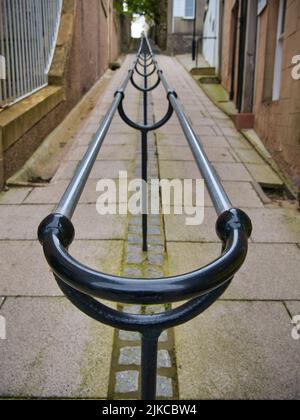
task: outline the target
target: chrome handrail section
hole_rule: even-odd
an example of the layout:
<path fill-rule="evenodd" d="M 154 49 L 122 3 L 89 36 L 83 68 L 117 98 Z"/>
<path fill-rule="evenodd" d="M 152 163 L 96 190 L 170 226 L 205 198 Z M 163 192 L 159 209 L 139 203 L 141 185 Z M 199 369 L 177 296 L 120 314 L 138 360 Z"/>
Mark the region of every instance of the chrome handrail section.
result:
<path fill-rule="evenodd" d="M 142 338 L 142 388 L 141 399 L 146 400 L 154 400 L 156 396 L 157 349 L 159 336 L 165 330 L 187 322 L 202 313 L 209 307 L 223 294 L 246 259 L 248 248 L 248 240 L 252 231 L 252 226 L 249 218 L 242 210 L 233 208 L 220 180 L 206 154 L 200 140 L 193 130 L 182 108 L 175 91 L 171 89 L 146 36 L 142 36 L 139 50 L 124 82 L 116 93 L 111 106 L 99 127 L 70 184 L 57 207 L 40 225 L 38 231 L 39 240 L 43 248 L 45 256 L 59 286 L 67 298 L 78 308 L 93 319 L 110 326 L 124 330 L 141 332 Z M 117 109 L 123 121 L 133 128 L 141 132 L 142 150 L 142 177 L 147 182 L 147 149 L 148 133 L 161 127 L 168 122 L 175 111 L 199 169 L 204 179 L 218 216 L 216 227 L 216 231 L 222 243 L 222 249 L 220 257 L 206 266 L 187 274 L 159 279 L 147 279 L 125 278 L 102 273 L 94 270 L 83 265 L 70 256 L 68 249 L 74 240 L 75 232 L 71 220 L 75 210 Z M 159 314 L 149 315 L 141 315 L 129 314 L 110 308 L 95 298 L 126 304 L 139 304 L 143 305 L 166 304 L 187 301 L 180 306 Z M 127 86 L 131 82 L 139 91 L 143 92 L 144 106 L 144 117 L 142 125 L 133 121 L 126 115 L 123 103 Z M 148 93 L 160 84 L 164 85 L 169 106 L 165 116 L 158 122 L 150 124 L 148 120 Z M 143 249 L 147 251 L 147 214 L 143 214 Z M 144 86 L 140 87 L 134 80 L 135 72 L 144 78 Z M 149 87 L 149 79 L 156 72 L 158 79 L 154 85 Z"/>

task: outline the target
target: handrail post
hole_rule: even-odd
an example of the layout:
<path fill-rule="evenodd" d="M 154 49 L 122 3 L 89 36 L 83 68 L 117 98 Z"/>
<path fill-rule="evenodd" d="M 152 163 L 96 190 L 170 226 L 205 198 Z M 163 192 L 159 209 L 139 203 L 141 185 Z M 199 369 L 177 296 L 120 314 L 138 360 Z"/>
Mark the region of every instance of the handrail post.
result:
<path fill-rule="evenodd" d="M 142 213 L 142 219 L 143 241 L 143 251 L 147 253 L 148 247 L 147 241 L 148 225 L 148 195 L 147 191 L 148 173 L 148 134 L 147 130 L 142 130 L 142 142 L 141 146 L 142 160 L 142 169 L 143 189 L 142 194 L 143 198 Z M 143 104 L 143 118 L 144 126 L 148 126 L 148 94 L 147 65 L 146 67 L 147 60 L 146 47 L 144 53 L 144 81 Z"/>
<path fill-rule="evenodd" d="M 141 370 L 141 396 L 142 400 L 150 401 L 156 399 L 157 377 L 157 368 L 158 346 L 158 341 L 161 331 L 151 330 L 145 330 L 142 335 L 142 347 Z"/>

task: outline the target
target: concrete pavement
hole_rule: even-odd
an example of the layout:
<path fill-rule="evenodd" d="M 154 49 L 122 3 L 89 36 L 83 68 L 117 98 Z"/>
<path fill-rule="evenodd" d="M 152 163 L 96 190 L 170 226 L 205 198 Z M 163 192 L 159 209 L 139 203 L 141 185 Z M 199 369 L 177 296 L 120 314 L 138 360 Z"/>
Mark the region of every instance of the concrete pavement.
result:
<path fill-rule="evenodd" d="M 223 399 L 260 398 L 300 398 L 300 342 L 292 338 L 292 316 L 300 314 L 300 223 L 299 214 L 292 203 L 263 200 L 256 183 L 281 184 L 281 180 L 234 127 L 228 117 L 215 107 L 175 58 L 160 56 L 159 61 L 171 86 L 175 88 L 196 132 L 199 136 L 234 205 L 246 211 L 252 219 L 254 228 L 247 261 L 222 299 L 200 317 L 175 330 L 175 351 L 172 361 L 177 373 L 172 373 L 177 382 L 173 387 L 179 390 L 179 399 L 219 398 Z M 5 316 L 7 325 L 7 340 L 0 340 L 1 361 L 0 370 L 0 396 L 9 397 L 107 398 L 112 384 L 117 380 L 112 365 L 117 359 L 114 332 L 111 328 L 97 324 L 78 312 L 61 294 L 46 264 L 36 237 L 37 226 L 59 200 L 115 92 L 126 73 L 132 58 L 129 56 L 108 87 L 75 139 L 72 147 L 49 186 L 42 188 L 13 189 L 0 196 L 0 257 L 1 271 L 0 294 L 0 315 Z M 129 178 L 135 176 L 138 145 L 138 136 L 116 116 L 93 171 L 74 218 L 76 240 L 69 251 L 84 263 L 105 272 L 121 274 L 127 266 L 127 248 L 138 255 L 134 265 L 136 271 L 145 264 L 136 244 L 129 243 L 133 224 L 126 216 L 98 216 L 95 205 L 97 199 L 96 184 L 100 178 L 117 178 L 119 170 L 127 170 Z M 181 215 L 165 215 L 163 222 L 163 234 L 156 246 L 165 245 L 166 252 L 158 254 L 165 273 L 173 275 L 190 271 L 209 262 L 220 255 L 220 244 L 214 230 L 216 215 L 206 191 L 204 223 L 198 228 L 186 226 Z M 156 133 L 154 140 L 160 178 L 200 178 L 199 173 L 176 118 L 172 117 L 171 122 Z M 154 116 L 157 121 L 167 108 L 166 94 L 160 86 L 152 95 Z M 140 95 L 129 87 L 125 107 L 135 120 L 139 114 Z M 139 377 L 135 375 L 132 382 L 121 381 L 119 389 L 128 395 L 128 387 L 135 385 Z M 133 368 L 122 351 L 119 356 L 130 372 Z"/>

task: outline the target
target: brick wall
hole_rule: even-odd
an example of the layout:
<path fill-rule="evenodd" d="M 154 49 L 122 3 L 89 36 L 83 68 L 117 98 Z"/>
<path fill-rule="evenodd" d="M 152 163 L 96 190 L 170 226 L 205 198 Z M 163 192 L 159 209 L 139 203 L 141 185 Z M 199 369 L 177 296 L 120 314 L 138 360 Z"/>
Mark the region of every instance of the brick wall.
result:
<path fill-rule="evenodd" d="M 281 94 L 279 101 L 272 101 L 272 95 L 278 15 L 279 0 L 272 0 L 268 5 L 259 18 L 258 27 L 258 32 L 254 96 L 255 129 L 279 165 L 298 190 L 300 189 L 300 81 L 294 80 L 291 75 L 293 66 L 292 61 L 293 56 L 300 55 L 300 0 L 287 0 L 286 27 L 284 38 Z M 231 85 L 233 25 L 232 10 L 236 0 L 226 0 L 224 9 L 222 66 L 221 70 L 222 84 L 229 93 Z M 238 59 L 236 55 L 236 76 Z M 239 48 L 237 43 L 237 55 Z M 237 87 L 235 82 L 235 92 Z"/>
<path fill-rule="evenodd" d="M 270 87 L 273 81 L 274 47 L 272 49 L 272 37 L 277 28 L 277 20 L 275 28 L 273 21 L 272 11 L 269 5 L 260 19 L 256 78 L 255 101 L 254 109 L 255 117 L 255 128 L 258 133 L 281 167 L 290 178 L 295 186 L 300 190 L 300 81 L 293 80 L 291 73 L 293 68 L 292 63 L 293 56 L 300 54 L 300 2 L 297 0 L 287 0 L 286 27 L 284 41 L 281 93 L 279 101 L 273 102 L 269 99 L 270 93 Z"/>

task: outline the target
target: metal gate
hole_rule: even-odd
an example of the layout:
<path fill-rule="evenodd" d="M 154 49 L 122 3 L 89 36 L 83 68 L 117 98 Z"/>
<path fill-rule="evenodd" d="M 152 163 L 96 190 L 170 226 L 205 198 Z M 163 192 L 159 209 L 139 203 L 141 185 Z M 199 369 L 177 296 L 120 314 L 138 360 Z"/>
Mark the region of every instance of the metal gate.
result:
<path fill-rule="evenodd" d="M 60 21 L 62 6 L 62 0 L 0 0 L 0 57 L 1 61 L 0 78 L 0 107 L 4 107 L 22 99 L 31 94 L 44 87 L 48 84 L 48 75 L 54 53 Z"/>

